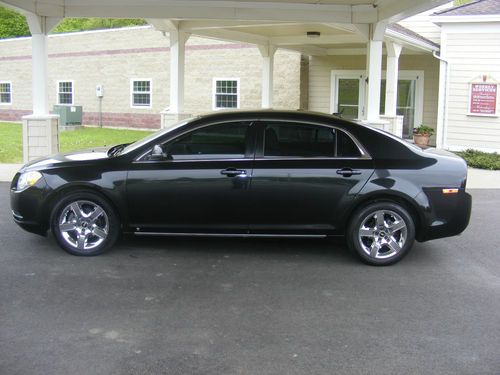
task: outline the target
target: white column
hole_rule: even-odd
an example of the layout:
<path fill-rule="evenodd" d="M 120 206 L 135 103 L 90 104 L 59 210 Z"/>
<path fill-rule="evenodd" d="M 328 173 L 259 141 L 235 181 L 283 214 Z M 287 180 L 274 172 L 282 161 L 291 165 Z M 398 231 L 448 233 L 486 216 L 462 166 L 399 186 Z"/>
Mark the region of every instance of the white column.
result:
<path fill-rule="evenodd" d="M 32 79 L 33 101 L 33 115 L 44 115 L 49 114 L 48 93 L 47 89 L 48 85 L 48 73 L 47 69 L 48 65 L 48 61 L 47 40 L 48 38 L 46 33 L 41 33 L 37 34 L 32 34 Z"/>
<path fill-rule="evenodd" d="M 276 47 L 273 45 L 268 45 L 266 46 L 259 46 L 259 49 L 262 56 L 262 100 L 261 104 L 262 108 L 272 108 L 273 104 L 273 79 L 274 59 L 274 55 L 276 51 Z"/>
<path fill-rule="evenodd" d="M 26 17 L 32 36 L 32 85 L 33 115 L 23 116 L 23 158 L 24 162 L 57 153 L 59 149 L 59 133 L 58 129 L 59 115 L 50 115 L 49 111 L 48 92 L 48 32 L 61 20 L 57 18 L 44 17 L 29 13 Z"/>
<path fill-rule="evenodd" d="M 397 112 L 397 97 L 398 77 L 398 73 L 399 57 L 403 46 L 392 42 L 387 41 L 385 42 L 387 53 L 386 85 L 385 100 L 385 116 L 396 116 Z"/>
<path fill-rule="evenodd" d="M 367 44 L 367 71 L 368 83 L 366 99 L 366 120 L 371 121 L 379 121 L 380 109 L 380 95 L 381 83 L 382 61 L 382 45 L 387 23 L 378 23 L 376 24 L 370 25 L 370 38 Z"/>
<path fill-rule="evenodd" d="M 182 113 L 184 108 L 184 85 L 185 51 L 185 44 L 187 40 L 187 36 L 185 32 L 176 28 L 169 31 L 170 41 L 170 108 L 169 112 L 176 114 Z"/>
<path fill-rule="evenodd" d="M 58 18 L 44 17 L 29 13 L 26 17 L 32 36 L 32 77 L 33 99 L 33 115 L 45 115 L 49 113 L 48 96 L 47 90 L 48 86 L 48 32 L 61 20 Z"/>

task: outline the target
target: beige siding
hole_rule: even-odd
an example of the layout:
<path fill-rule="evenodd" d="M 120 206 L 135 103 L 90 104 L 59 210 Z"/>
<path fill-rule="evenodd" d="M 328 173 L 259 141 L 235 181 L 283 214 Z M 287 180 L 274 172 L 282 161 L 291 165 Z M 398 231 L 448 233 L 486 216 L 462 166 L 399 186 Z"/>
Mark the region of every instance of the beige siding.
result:
<path fill-rule="evenodd" d="M 309 110 L 330 113 L 331 84 L 331 70 L 361 70 L 365 69 L 366 63 L 366 56 L 329 56 L 327 57 L 311 57 L 310 61 L 309 78 Z"/>
<path fill-rule="evenodd" d="M 484 25 L 445 25 L 443 30 L 446 35 L 445 55 L 450 63 L 449 92 L 447 103 L 446 123 L 447 129 L 447 145 L 452 148 L 478 148 L 500 150 L 500 120 L 498 116 L 493 117 L 475 116 L 468 115 L 470 83 L 485 74 L 489 75 L 500 82 L 500 44 L 499 40 L 500 30 L 500 23 L 495 26 L 490 24 L 488 32 L 482 32 Z M 499 107 L 496 112 L 500 114 Z"/>
<path fill-rule="evenodd" d="M 408 18 L 404 20 L 397 22 L 407 28 L 438 44 L 440 43 L 440 27 L 434 23 L 432 21 L 431 15 L 436 12 L 446 9 L 452 6 L 454 2 L 450 2 L 441 6 Z"/>
<path fill-rule="evenodd" d="M 430 55 L 402 55 L 400 58 L 400 70 L 424 70 L 424 84 L 423 107 L 423 118 L 422 122 L 426 125 L 435 128 L 436 126 L 437 118 L 439 83 L 439 61 Z"/>

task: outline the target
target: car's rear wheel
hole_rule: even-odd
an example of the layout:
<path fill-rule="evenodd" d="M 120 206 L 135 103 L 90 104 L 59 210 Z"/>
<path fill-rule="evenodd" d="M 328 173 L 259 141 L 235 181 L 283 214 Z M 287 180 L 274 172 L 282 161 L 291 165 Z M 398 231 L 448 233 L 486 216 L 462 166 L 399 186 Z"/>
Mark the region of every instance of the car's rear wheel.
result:
<path fill-rule="evenodd" d="M 415 226 L 414 221 L 406 209 L 400 205 L 392 202 L 378 202 L 363 207 L 356 212 L 353 216 L 350 223 L 347 234 L 349 247 L 366 263 L 380 266 L 393 264 L 403 258 L 410 250 L 414 242 L 415 236 Z"/>
<path fill-rule="evenodd" d="M 104 199 L 96 194 L 88 192 L 76 192 L 62 198 L 55 206 L 52 213 L 51 224 L 52 231 L 58 243 L 64 250 L 73 255 L 86 256 L 98 255 L 110 247 L 116 242 L 119 232 L 119 222 L 115 212 L 109 203 Z"/>

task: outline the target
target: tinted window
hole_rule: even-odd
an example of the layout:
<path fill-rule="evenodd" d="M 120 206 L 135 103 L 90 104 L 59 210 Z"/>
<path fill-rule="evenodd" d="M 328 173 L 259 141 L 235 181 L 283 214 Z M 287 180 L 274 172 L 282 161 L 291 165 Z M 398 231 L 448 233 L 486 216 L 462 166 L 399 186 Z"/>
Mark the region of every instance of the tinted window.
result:
<path fill-rule="evenodd" d="M 163 146 L 164 153 L 171 159 L 198 159 L 239 158 L 245 158 L 246 141 L 245 141 L 249 123 L 245 122 L 237 122 L 218 125 L 209 126 L 192 132 L 180 137 L 173 141 Z"/>
<path fill-rule="evenodd" d="M 304 157 L 360 157 L 361 153 L 358 147 L 352 139 L 343 131 L 323 126 L 319 126 L 302 124 L 280 123 L 274 123 L 268 122 L 265 128 L 264 139 L 264 156 Z"/>
<path fill-rule="evenodd" d="M 268 123 L 265 129 L 264 138 L 264 156 L 271 156 L 306 157 L 335 157 L 335 131 L 331 128 L 319 126 L 300 124 L 278 123 Z"/>
<path fill-rule="evenodd" d="M 337 157 L 360 157 L 361 153 L 358 147 L 354 142 L 347 134 L 342 131 L 337 131 Z"/>

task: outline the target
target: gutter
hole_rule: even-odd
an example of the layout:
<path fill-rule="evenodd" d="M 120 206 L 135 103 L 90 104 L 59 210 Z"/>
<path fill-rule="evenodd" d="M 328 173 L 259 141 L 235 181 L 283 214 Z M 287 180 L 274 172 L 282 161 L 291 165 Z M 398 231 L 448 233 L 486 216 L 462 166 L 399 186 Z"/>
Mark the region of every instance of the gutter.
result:
<path fill-rule="evenodd" d="M 404 34 L 398 33 L 397 31 L 386 29 L 386 36 L 392 39 L 396 39 L 395 41 L 399 43 L 403 42 L 404 43 L 425 51 L 433 52 L 439 51 L 439 47 L 435 45 L 429 43 L 425 43 L 424 41 L 414 38 Z"/>

